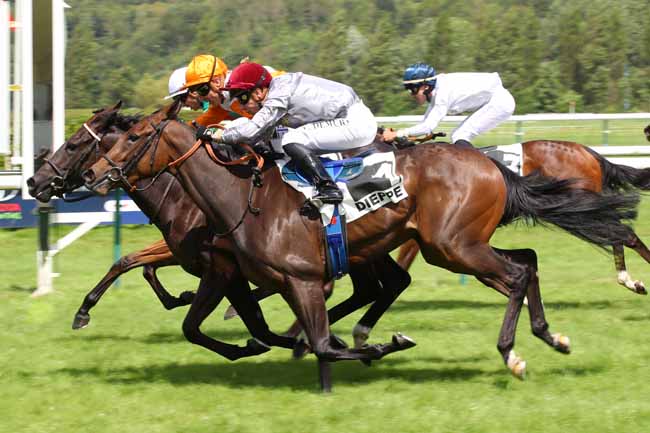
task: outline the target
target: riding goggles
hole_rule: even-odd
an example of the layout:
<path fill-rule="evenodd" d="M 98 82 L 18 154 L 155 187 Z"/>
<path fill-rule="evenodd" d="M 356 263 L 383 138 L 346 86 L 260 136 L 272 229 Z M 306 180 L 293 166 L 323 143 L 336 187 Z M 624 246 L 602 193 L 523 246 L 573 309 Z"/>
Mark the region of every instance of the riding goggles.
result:
<path fill-rule="evenodd" d="M 404 87 L 411 95 L 416 95 L 422 85 L 423 84 L 405 84 Z"/>
<path fill-rule="evenodd" d="M 194 92 L 198 94 L 199 95 L 204 97 L 208 95 L 211 89 L 209 83 L 202 83 L 204 84 L 199 84 L 191 87 L 189 88 L 190 92 Z"/>
<path fill-rule="evenodd" d="M 249 101 L 251 97 L 251 91 L 249 90 L 230 90 L 230 94 L 232 98 L 237 99 L 242 105 L 246 105 Z"/>

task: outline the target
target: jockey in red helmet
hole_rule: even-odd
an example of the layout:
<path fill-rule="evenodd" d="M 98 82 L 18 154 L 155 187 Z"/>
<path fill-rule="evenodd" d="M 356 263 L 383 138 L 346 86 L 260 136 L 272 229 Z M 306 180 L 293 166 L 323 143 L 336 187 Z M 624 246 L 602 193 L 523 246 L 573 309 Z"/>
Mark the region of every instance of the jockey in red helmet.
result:
<path fill-rule="evenodd" d="M 282 124 L 288 127 L 288 131 L 281 137 L 281 151 L 293 159 L 297 166 L 317 188 L 319 194 L 313 198 L 325 203 L 340 203 L 343 195 L 322 165 L 316 154 L 342 151 L 367 145 L 375 138 L 377 125 L 373 115 L 352 88 L 340 83 L 301 73 L 287 73 L 273 78 L 262 65 L 255 63 L 243 63 L 235 68 L 228 79 L 225 88 L 233 98 L 237 99 L 245 110 L 254 115 L 250 121 L 224 130 L 216 130 L 213 138 L 224 143 L 235 144 L 239 142 L 254 144 L 273 131 L 276 125 Z"/>

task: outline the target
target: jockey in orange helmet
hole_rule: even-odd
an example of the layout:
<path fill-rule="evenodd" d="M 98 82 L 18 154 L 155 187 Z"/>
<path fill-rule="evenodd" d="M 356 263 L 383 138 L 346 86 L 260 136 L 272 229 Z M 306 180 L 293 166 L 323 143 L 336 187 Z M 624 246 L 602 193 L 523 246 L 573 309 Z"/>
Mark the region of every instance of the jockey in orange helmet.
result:
<path fill-rule="evenodd" d="M 185 73 L 185 80 L 184 89 L 187 89 L 190 97 L 194 97 L 201 102 L 209 104 L 207 111 L 196 119 L 197 123 L 203 126 L 219 123 L 224 120 L 231 120 L 240 117 L 252 117 L 247 112 L 242 109 L 238 102 L 230 100 L 227 93 L 220 91 L 225 83 L 228 72 L 228 66 L 219 58 L 211 55 L 203 54 L 194 57 L 189 64 Z"/>

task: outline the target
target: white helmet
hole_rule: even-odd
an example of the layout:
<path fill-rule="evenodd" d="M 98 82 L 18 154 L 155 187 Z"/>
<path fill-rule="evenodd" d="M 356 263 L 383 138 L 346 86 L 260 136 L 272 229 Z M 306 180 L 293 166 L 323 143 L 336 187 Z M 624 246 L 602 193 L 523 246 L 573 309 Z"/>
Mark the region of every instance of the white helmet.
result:
<path fill-rule="evenodd" d="M 168 86 L 169 95 L 165 96 L 164 99 L 169 99 L 174 97 L 180 95 L 187 93 L 189 89 L 184 88 L 185 82 L 185 74 L 188 67 L 183 67 L 175 70 L 171 75 L 169 79 Z"/>

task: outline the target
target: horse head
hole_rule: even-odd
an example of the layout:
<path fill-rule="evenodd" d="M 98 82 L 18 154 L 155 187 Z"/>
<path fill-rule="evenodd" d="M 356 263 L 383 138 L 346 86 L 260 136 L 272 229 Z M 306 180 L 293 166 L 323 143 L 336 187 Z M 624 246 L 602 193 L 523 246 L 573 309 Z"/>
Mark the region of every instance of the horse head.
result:
<path fill-rule="evenodd" d="M 99 153 L 104 152 L 115 142 L 115 134 L 122 134 L 137 117 L 131 116 L 124 116 L 118 113 L 123 102 L 120 101 L 112 107 L 96 109 L 92 116 L 48 159 L 49 152 L 40 153 L 36 158 L 44 163 L 27 182 L 30 195 L 43 202 L 50 200 L 53 195 L 63 196 L 64 193 L 72 191 L 83 184 L 81 173 L 96 161 Z"/>
<path fill-rule="evenodd" d="M 141 119 L 130 127 L 125 133 L 120 136 L 108 152 L 100 158 L 82 174 L 83 181 L 88 188 L 101 195 L 105 195 L 115 187 L 122 186 L 128 190 L 135 191 L 134 183 L 145 177 L 152 177 L 152 184 L 159 174 L 167 170 L 170 159 L 165 140 L 161 139 L 164 131 L 171 122 L 177 119 L 182 103 L 178 100 Z M 191 128 L 187 127 L 188 137 L 194 138 L 194 132 L 189 132 Z"/>

